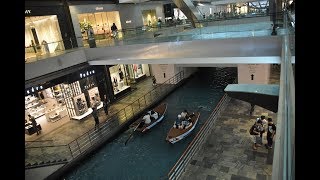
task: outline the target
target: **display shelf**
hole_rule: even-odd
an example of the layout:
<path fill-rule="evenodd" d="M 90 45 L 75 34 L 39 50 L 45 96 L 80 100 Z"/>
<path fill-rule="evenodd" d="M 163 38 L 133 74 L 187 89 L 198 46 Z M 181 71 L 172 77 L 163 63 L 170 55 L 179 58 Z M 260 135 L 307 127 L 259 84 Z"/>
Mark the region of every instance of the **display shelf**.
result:
<path fill-rule="evenodd" d="M 79 120 L 81 120 L 89 115 L 93 112 L 92 108 L 88 108 L 88 111 L 83 114 L 79 116 L 73 116 L 72 119 Z"/>
<path fill-rule="evenodd" d="M 131 87 L 129 86 L 124 85 L 124 87 L 123 85 L 121 89 L 118 90 L 120 91 L 115 92 L 117 91 L 114 91 L 114 95 L 116 95 L 123 91 L 124 91 L 129 88 Z"/>
<path fill-rule="evenodd" d="M 103 107 L 103 103 L 101 101 L 100 103 L 97 107 L 97 110 L 101 109 Z"/>

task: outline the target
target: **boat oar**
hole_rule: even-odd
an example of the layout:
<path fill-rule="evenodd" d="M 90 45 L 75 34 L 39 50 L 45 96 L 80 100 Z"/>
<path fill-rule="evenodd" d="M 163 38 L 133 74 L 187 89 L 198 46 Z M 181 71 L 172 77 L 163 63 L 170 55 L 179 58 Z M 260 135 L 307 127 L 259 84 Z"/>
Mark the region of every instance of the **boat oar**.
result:
<path fill-rule="evenodd" d="M 125 146 L 129 140 L 133 135 L 133 134 L 139 126 L 140 125 L 142 121 L 134 128 L 134 129 L 132 133 L 130 134 L 128 138 L 125 142 Z"/>

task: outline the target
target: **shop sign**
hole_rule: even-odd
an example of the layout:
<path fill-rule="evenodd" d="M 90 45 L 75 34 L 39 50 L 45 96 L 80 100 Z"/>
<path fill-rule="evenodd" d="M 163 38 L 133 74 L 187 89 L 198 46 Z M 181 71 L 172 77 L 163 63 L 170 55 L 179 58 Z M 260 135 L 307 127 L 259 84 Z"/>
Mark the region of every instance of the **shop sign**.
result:
<path fill-rule="evenodd" d="M 168 64 L 159 64 L 160 68 L 162 72 L 166 72 L 167 68 L 168 68 Z"/>
<path fill-rule="evenodd" d="M 97 7 L 94 9 L 98 11 L 99 10 L 103 10 L 103 7 Z"/>
<path fill-rule="evenodd" d="M 31 10 L 25 10 L 25 14 L 31 14 Z"/>
<path fill-rule="evenodd" d="M 127 24 L 132 22 L 130 21 L 132 20 L 127 20 L 126 22 Z"/>

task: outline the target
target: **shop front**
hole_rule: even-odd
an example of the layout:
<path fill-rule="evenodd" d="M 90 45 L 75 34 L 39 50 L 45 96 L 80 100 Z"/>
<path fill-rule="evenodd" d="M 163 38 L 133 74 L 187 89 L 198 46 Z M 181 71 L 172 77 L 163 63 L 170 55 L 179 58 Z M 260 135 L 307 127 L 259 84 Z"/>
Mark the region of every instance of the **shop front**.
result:
<path fill-rule="evenodd" d="M 119 64 L 109 67 L 110 77 L 110 79 L 112 84 L 114 96 L 117 98 L 130 91 L 131 91 L 131 86 L 136 83 L 146 78 L 146 76 L 150 76 L 149 68 L 149 64 Z"/>
<path fill-rule="evenodd" d="M 73 29 L 70 19 L 69 11 L 66 11 L 64 5 L 61 3 L 56 2 L 54 3 L 51 2 L 44 5 L 33 6 L 32 4 L 26 3 L 25 8 L 25 58 L 27 62 L 31 58 L 35 57 L 39 55 L 44 55 L 49 53 L 53 53 L 59 51 L 63 51 L 66 49 L 70 49 L 77 46 L 76 40 Z"/>
<path fill-rule="evenodd" d="M 118 9 L 115 4 L 90 4 L 86 5 L 70 5 L 69 7 L 74 28 L 76 36 L 81 38 L 77 39 L 78 44 L 80 45 L 89 46 L 89 39 L 92 35 L 96 41 L 106 41 L 112 38 L 111 27 L 114 22 L 118 30 L 122 30 L 122 26 Z M 118 38 L 122 38 L 122 33 L 118 33 Z"/>
<path fill-rule="evenodd" d="M 92 106 L 96 106 L 98 110 L 103 107 L 102 98 L 106 91 L 105 87 L 100 85 L 97 79 L 101 79 L 104 81 L 100 84 L 106 84 L 105 79 L 102 74 L 93 67 L 89 67 L 48 82 L 40 84 L 40 85 L 27 88 L 25 94 L 25 134 L 30 135 L 34 134 L 34 131 L 29 120 L 28 114 L 34 117 L 39 125 L 44 131 L 48 132 L 62 125 L 71 120 L 83 120 L 92 113 Z"/>

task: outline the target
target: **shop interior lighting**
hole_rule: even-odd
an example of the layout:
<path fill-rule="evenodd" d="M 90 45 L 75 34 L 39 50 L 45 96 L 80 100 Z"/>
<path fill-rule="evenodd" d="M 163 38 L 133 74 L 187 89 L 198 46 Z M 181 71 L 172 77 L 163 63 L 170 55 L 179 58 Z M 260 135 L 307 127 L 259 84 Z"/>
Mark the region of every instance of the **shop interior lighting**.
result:
<path fill-rule="evenodd" d="M 38 87 L 36 87 L 36 90 L 38 90 Z"/>
<path fill-rule="evenodd" d="M 34 92 L 34 88 L 32 87 L 31 91 Z"/>
<path fill-rule="evenodd" d="M 87 77 L 89 75 L 88 70 L 86 74 L 87 74 Z"/>
<path fill-rule="evenodd" d="M 85 75 L 87 74 L 83 74 L 83 77 L 87 76 Z"/>
<path fill-rule="evenodd" d="M 43 89 L 43 86 L 40 86 L 40 89 Z"/>
<path fill-rule="evenodd" d="M 28 95 L 30 93 L 28 89 L 27 92 Z"/>
<path fill-rule="evenodd" d="M 89 74 L 91 75 L 92 72 L 90 70 Z"/>
<path fill-rule="evenodd" d="M 82 73 L 80 73 L 80 78 L 82 78 Z"/>
<path fill-rule="evenodd" d="M 94 69 L 93 72 L 94 73 L 95 73 Z"/>

